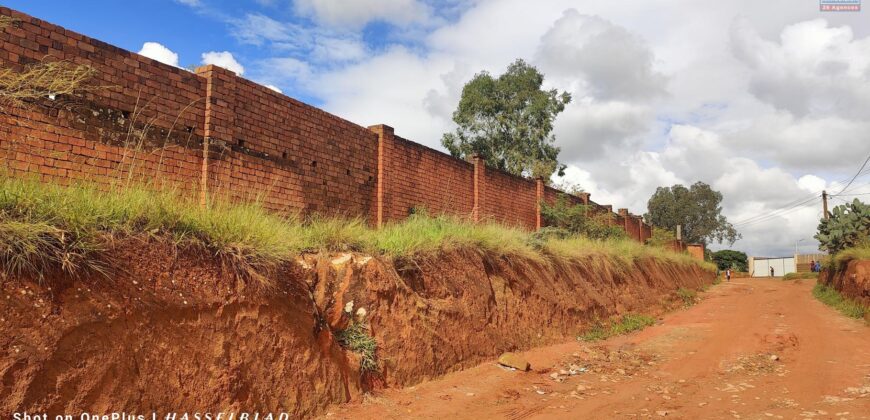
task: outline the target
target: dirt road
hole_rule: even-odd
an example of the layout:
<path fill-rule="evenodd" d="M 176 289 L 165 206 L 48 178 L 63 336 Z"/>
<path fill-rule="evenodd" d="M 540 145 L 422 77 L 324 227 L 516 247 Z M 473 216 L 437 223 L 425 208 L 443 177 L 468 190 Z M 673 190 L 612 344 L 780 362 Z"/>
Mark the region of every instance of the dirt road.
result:
<path fill-rule="evenodd" d="M 637 333 L 593 344 L 573 342 L 523 352 L 533 366 L 533 372 L 523 373 L 504 369 L 493 362 L 406 389 L 387 391 L 370 397 L 361 403 L 333 407 L 326 416 L 330 418 L 367 419 L 418 418 L 516 419 L 539 418 L 592 419 L 634 418 L 720 419 L 863 419 L 870 418 L 870 328 L 860 321 L 847 318 L 811 297 L 812 280 L 795 281 L 741 279 L 712 287 L 695 306 L 664 316 L 658 324 Z"/>

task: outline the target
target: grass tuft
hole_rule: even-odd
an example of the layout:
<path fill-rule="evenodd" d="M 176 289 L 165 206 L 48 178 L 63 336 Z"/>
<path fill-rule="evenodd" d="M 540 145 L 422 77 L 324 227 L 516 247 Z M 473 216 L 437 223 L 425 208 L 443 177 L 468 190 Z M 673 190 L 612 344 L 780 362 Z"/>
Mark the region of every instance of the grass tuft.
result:
<path fill-rule="evenodd" d="M 795 272 L 793 273 L 789 273 L 783 276 L 781 280 L 787 280 L 808 279 L 817 279 L 820 273 L 814 272 Z"/>
<path fill-rule="evenodd" d="M 684 307 L 689 307 L 697 303 L 697 292 L 688 288 L 680 287 L 676 292 L 677 297 L 683 301 Z"/>
<path fill-rule="evenodd" d="M 374 372 L 379 370 L 376 354 L 377 350 L 377 344 L 374 338 L 370 335 L 368 327 L 365 323 L 357 322 L 353 322 L 344 330 L 338 332 L 337 336 L 339 344 L 345 348 L 360 355 L 360 368 L 361 372 Z"/>
<path fill-rule="evenodd" d="M 813 296 L 825 304 L 837 310 L 848 317 L 859 319 L 863 318 L 868 309 L 858 303 L 844 297 L 840 292 L 833 288 L 817 282 L 812 291 Z"/>
<path fill-rule="evenodd" d="M 655 318 L 644 314 L 626 314 L 617 321 L 613 321 L 606 325 L 600 321 L 596 322 L 590 330 L 580 335 L 577 340 L 588 342 L 603 340 L 615 336 L 629 333 L 640 330 L 648 326 L 655 324 Z"/>

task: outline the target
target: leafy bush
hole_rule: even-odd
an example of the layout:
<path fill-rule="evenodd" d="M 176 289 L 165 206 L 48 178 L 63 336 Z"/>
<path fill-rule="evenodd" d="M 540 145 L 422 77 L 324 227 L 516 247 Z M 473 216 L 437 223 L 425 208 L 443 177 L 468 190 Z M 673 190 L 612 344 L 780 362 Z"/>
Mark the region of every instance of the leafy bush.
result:
<path fill-rule="evenodd" d="M 814 236 L 820 243 L 820 249 L 825 250 L 833 254 L 845 249 L 867 245 L 870 240 L 870 207 L 856 199 L 851 203 L 834 207 L 830 218 L 821 220 L 818 226 L 818 233 Z"/>
<path fill-rule="evenodd" d="M 609 223 L 611 215 L 607 213 L 596 212 L 592 206 L 572 203 L 565 197 L 559 197 L 553 204 L 541 203 L 541 213 L 545 226 L 561 229 L 575 235 L 581 235 L 593 239 L 612 239 L 627 238 L 622 226 L 615 226 Z"/>
<path fill-rule="evenodd" d="M 729 269 L 741 272 L 746 272 L 748 267 L 748 260 L 747 255 L 743 252 L 731 250 L 721 250 L 712 253 L 711 258 L 720 270 L 725 270 Z"/>

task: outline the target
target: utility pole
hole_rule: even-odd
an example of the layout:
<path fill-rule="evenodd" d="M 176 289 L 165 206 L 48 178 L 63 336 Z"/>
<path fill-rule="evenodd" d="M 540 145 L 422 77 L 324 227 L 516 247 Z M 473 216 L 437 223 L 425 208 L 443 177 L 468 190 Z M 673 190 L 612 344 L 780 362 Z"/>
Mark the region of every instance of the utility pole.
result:
<path fill-rule="evenodd" d="M 678 240 L 682 240 L 682 227 L 681 225 L 677 225 L 676 230 L 676 239 Z"/>
<path fill-rule="evenodd" d="M 823 219 L 827 219 L 829 218 L 828 205 L 828 196 L 825 190 L 823 190 L 822 193 L 823 214 Z"/>

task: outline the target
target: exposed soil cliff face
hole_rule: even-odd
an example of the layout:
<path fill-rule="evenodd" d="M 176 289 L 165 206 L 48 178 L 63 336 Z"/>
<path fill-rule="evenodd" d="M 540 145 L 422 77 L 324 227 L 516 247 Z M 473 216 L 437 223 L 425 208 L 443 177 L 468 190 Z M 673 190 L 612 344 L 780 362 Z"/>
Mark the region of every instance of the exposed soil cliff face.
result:
<path fill-rule="evenodd" d="M 851 260 L 846 265 L 844 269 L 841 269 L 834 273 L 827 269 L 823 270 L 820 275 L 820 282 L 833 287 L 845 296 L 862 304 L 870 308 L 870 261 L 864 260 Z"/>
<path fill-rule="evenodd" d="M 369 387 L 408 385 L 496 357 L 500 352 L 556 342 L 573 336 L 592 319 L 632 311 L 654 313 L 675 302 L 669 298 L 678 287 L 696 288 L 713 280 L 713 275 L 699 269 L 645 261 L 622 275 L 607 261 L 595 261 L 591 268 L 575 263 L 560 265 L 488 256 L 469 251 L 458 251 L 412 261 L 390 261 L 358 255 L 306 256 L 274 277 L 275 288 L 259 291 L 221 275 L 220 265 L 196 255 L 174 254 L 168 245 L 127 241 L 113 251 L 119 264 L 111 279 L 50 279 L 50 288 L 31 281 L 11 279 L 0 285 L 0 418 L 16 411 L 71 413 L 232 410 L 286 412 L 301 416 L 316 413 L 328 404 L 357 398 Z M 365 318 L 377 342 L 382 374 L 360 377 L 357 356 L 340 348 L 332 332 L 346 327 L 352 317 Z"/>

